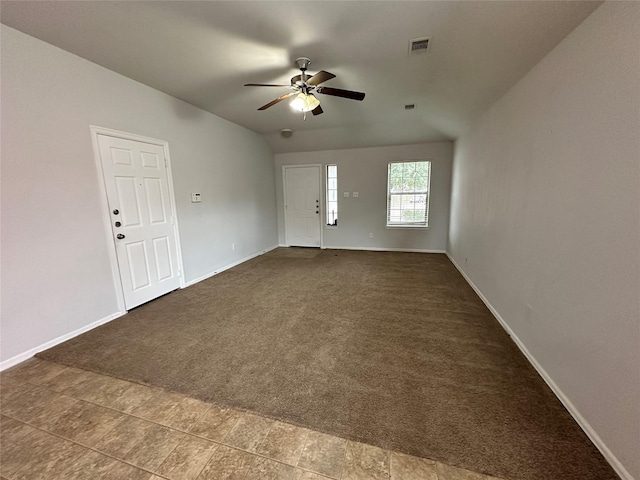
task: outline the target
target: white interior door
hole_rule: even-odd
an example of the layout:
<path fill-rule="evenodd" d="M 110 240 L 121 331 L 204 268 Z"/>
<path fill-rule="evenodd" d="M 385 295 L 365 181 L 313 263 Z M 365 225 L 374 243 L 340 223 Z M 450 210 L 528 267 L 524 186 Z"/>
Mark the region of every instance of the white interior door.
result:
<path fill-rule="evenodd" d="M 116 250 L 118 264 L 126 309 L 132 308 L 178 288 L 180 283 L 177 242 L 169 191 L 169 184 L 165 154 L 162 146 L 99 134 L 98 142 Z"/>
<path fill-rule="evenodd" d="M 320 166 L 284 166 L 284 186 L 286 243 L 290 246 L 319 247 L 321 238 Z"/>

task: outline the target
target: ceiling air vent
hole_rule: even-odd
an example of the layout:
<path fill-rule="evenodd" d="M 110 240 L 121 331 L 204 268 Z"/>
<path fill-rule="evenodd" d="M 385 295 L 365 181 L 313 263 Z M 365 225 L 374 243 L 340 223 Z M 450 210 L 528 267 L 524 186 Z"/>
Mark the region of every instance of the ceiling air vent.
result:
<path fill-rule="evenodd" d="M 430 51 L 431 37 L 423 37 L 421 38 L 411 39 L 409 42 L 409 54 L 426 53 Z"/>

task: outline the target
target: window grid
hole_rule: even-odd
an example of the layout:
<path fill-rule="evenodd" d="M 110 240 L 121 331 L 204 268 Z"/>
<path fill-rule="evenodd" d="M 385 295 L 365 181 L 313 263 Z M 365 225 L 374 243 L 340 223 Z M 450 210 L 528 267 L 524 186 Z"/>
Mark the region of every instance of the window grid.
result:
<path fill-rule="evenodd" d="M 431 161 L 413 161 L 411 162 L 397 162 L 389 163 L 388 168 L 387 213 L 387 226 L 413 226 L 424 227 L 428 226 L 430 178 Z"/>
<path fill-rule="evenodd" d="M 338 197 L 337 174 L 337 165 L 327 165 L 326 170 L 326 223 L 330 226 L 337 226 L 338 218 Z"/>

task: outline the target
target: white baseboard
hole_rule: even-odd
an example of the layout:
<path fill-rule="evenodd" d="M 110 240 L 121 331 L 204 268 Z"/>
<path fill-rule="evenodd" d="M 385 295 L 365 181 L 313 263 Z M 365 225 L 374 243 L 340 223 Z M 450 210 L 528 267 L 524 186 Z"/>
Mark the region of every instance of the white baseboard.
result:
<path fill-rule="evenodd" d="M 330 246 L 326 245 L 320 248 L 325 249 L 351 250 L 362 251 L 379 251 L 402 252 L 427 253 L 437 253 L 444 254 L 447 252 L 444 250 L 418 249 L 396 248 L 374 247 L 357 247 L 335 246 Z"/>
<path fill-rule="evenodd" d="M 15 356 L 4 361 L 0 362 L 0 372 L 20 363 L 32 357 L 36 354 L 88 331 L 99 326 L 109 322 L 125 314 L 127 312 L 118 312 L 94 322 L 86 326 L 61 336 Z M 279 245 L 275 245 L 257 253 L 244 258 L 238 261 L 223 267 L 211 273 L 191 281 L 186 284 L 187 287 L 228 269 L 240 264 L 274 249 Z"/>
<path fill-rule="evenodd" d="M 120 317 L 127 312 L 117 312 L 83 327 L 44 343 L 25 352 L 19 354 L 0 363 L 0 371 L 2 371 L 29 359 L 40 352 L 55 346 L 79 335 Z"/>
<path fill-rule="evenodd" d="M 403 252 L 426 253 L 432 253 L 447 254 L 446 250 L 418 249 L 396 248 L 374 247 L 358 247 L 338 246 L 334 246 L 324 245 L 318 248 L 323 249 L 351 250 L 358 251 L 384 251 Z M 290 248 L 290 246 L 285 244 L 281 244 L 277 247 Z"/>
<path fill-rule="evenodd" d="M 524 344 L 479 289 L 468 276 L 449 253 L 445 252 L 447 256 L 453 264 L 484 303 L 528 360 L 544 380 L 571 415 L 619 476 L 624 480 L 635 480 L 608 447 L 578 410 L 531 353 Z"/>
<path fill-rule="evenodd" d="M 264 254 L 279 247 L 279 245 L 275 245 L 259 252 L 243 258 L 237 261 L 227 265 L 219 268 L 212 272 L 200 277 L 185 283 L 185 288 L 200 282 L 218 274 L 224 271 L 243 263 L 256 257 Z"/>

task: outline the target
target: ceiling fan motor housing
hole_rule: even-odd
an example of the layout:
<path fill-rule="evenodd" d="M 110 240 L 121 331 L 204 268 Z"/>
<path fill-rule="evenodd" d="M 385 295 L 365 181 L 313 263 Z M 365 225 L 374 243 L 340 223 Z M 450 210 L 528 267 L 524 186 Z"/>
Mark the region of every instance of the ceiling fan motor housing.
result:
<path fill-rule="evenodd" d="M 309 58 L 305 57 L 298 57 L 295 62 L 300 70 L 305 71 L 307 70 L 309 65 L 310 65 L 311 61 Z"/>

